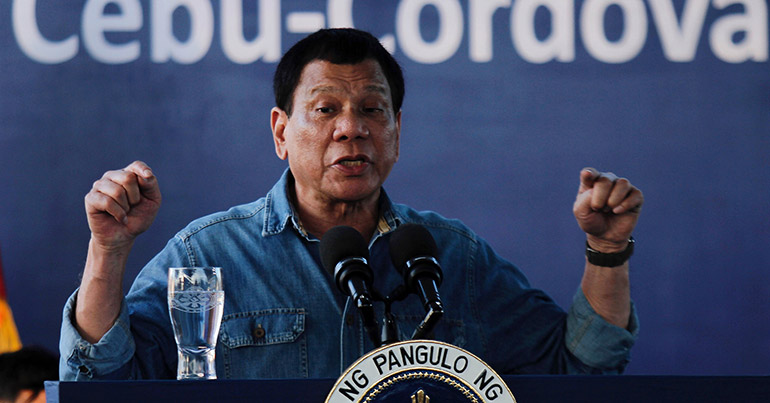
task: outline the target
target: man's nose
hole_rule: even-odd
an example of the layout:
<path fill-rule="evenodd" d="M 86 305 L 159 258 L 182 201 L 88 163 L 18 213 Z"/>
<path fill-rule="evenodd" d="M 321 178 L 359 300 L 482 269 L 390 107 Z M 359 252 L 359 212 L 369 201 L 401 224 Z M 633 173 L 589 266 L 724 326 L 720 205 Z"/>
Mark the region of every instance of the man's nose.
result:
<path fill-rule="evenodd" d="M 343 141 L 361 138 L 366 138 L 370 135 L 369 130 L 364 118 L 358 111 L 352 110 L 346 110 L 337 117 L 335 128 L 334 137 L 334 141 Z"/>

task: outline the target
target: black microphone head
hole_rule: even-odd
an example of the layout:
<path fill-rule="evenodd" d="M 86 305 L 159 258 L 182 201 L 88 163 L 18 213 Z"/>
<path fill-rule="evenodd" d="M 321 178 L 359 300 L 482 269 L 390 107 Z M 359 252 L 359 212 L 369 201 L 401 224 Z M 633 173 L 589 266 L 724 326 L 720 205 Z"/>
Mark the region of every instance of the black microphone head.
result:
<path fill-rule="evenodd" d="M 406 267 L 406 262 L 414 258 L 426 256 L 435 257 L 437 253 L 437 246 L 434 239 L 430 233 L 426 228 L 418 224 L 408 223 L 400 226 L 395 230 L 391 236 L 390 243 L 390 254 L 392 262 L 402 275 Z"/>
<path fill-rule="evenodd" d="M 362 235 L 354 228 L 347 226 L 336 226 L 326 232 L 322 237 L 320 244 L 320 253 L 322 264 L 327 272 L 333 277 L 335 277 L 335 268 L 338 263 L 346 258 L 355 257 L 362 257 L 368 260 L 369 256 L 368 246 Z"/>

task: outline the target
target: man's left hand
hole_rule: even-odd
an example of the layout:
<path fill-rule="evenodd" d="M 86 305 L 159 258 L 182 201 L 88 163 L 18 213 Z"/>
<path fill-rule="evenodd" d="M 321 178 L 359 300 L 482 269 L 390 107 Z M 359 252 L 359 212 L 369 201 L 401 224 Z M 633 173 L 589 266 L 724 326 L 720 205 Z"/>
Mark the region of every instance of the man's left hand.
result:
<path fill-rule="evenodd" d="M 593 168 L 584 168 L 580 174 L 580 186 L 573 208 L 573 212 L 580 227 L 587 235 L 587 239 L 591 247 L 603 253 L 613 253 L 623 251 L 627 246 L 629 238 L 637 222 L 644 199 L 641 191 L 634 186 L 626 178 L 619 178 L 611 172 L 600 172 Z"/>

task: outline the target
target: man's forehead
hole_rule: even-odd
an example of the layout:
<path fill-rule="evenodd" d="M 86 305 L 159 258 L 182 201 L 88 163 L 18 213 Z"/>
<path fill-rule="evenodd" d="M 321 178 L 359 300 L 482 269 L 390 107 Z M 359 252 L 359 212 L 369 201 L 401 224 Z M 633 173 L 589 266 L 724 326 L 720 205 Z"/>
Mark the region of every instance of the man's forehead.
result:
<path fill-rule="evenodd" d="M 353 64 L 336 64 L 322 60 L 314 60 L 310 62 L 303 68 L 298 85 L 306 87 L 309 93 L 340 92 L 349 84 L 362 85 L 364 91 L 385 94 L 389 94 L 389 84 L 378 62 L 373 59 L 366 59 L 359 63 Z"/>

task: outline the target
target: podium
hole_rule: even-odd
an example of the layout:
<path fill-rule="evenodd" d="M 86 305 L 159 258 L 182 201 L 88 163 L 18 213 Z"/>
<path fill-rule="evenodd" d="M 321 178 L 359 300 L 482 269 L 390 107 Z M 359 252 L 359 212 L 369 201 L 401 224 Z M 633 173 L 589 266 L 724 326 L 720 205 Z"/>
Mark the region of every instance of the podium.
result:
<path fill-rule="evenodd" d="M 751 402 L 770 401 L 770 376 L 549 376 L 511 375 L 502 377 L 519 403 L 578 402 L 628 403 L 671 402 Z M 267 403 L 277 402 L 324 402 L 336 379 L 277 379 L 271 380 L 162 381 L 137 381 L 45 382 L 48 403 L 92 402 L 140 402 L 144 403 L 167 402 L 238 402 L 255 401 Z"/>

